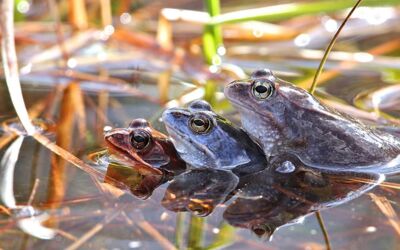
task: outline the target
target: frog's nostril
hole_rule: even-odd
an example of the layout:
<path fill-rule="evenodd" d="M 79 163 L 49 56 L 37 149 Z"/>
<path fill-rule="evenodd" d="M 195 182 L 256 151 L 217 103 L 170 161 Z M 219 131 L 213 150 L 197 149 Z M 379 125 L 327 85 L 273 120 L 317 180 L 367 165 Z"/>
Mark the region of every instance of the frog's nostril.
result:
<path fill-rule="evenodd" d="M 251 75 L 251 79 L 262 78 L 263 78 L 273 75 L 272 71 L 268 69 L 262 69 L 254 71 Z"/>
<path fill-rule="evenodd" d="M 145 127 L 149 127 L 150 125 L 148 121 L 142 118 L 138 118 L 133 120 L 132 120 L 130 124 L 129 123 L 129 127 L 134 128 Z"/>
<path fill-rule="evenodd" d="M 162 115 L 162 120 L 165 124 L 169 124 L 174 122 L 173 121 L 179 116 L 177 116 L 177 112 L 175 111 L 171 108 L 166 110 L 165 110 Z"/>
<path fill-rule="evenodd" d="M 123 135 L 119 134 L 115 134 L 111 135 L 112 137 L 113 138 L 119 140 L 123 139 Z"/>
<path fill-rule="evenodd" d="M 180 111 L 172 109 L 167 109 L 165 112 L 164 110 L 163 117 L 165 116 L 167 118 L 169 117 L 178 118 L 182 116 L 182 113 Z"/>

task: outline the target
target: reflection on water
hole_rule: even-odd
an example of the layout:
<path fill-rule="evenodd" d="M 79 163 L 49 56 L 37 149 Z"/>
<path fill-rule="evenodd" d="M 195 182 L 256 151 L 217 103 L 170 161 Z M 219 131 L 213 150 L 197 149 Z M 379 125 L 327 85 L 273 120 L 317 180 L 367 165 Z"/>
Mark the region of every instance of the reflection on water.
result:
<path fill-rule="evenodd" d="M 318 170 L 297 166 L 296 171 L 289 173 L 280 173 L 271 165 L 264 170 L 242 176 L 238 176 L 229 171 L 210 169 L 194 169 L 174 177 L 168 184 L 161 204 L 167 209 L 176 212 L 190 212 L 198 216 L 207 216 L 211 214 L 217 205 L 224 204 L 223 218 L 231 225 L 252 230 L 256 235 L 269 237 L 280 227 L 302 221 L 303 217 L 317 211 L 344 203 L 356 198 L 368 191 L 384 180 L 384 176 L 379 174 L 350 172 L 328 172 L 324 170 Z M 135 180 L 135 172 L 131 173 L 131 177 L 124 170 L 109 166 L 114 170 L 108 172 L 113 173 L 112 177 L 125 182 L 132 177 Z M 140 181 L 134 180 L 130 181 L 128 185 L 135 185 L 135 189 L 146 187 L 150 194 L 157 187 L 152 183 L 147 184 L 147 180 L 141 179 Z M 131 192 L 136 196 L 136 191 Z M 115 174 L 120 171 L 119 175 Z"/>

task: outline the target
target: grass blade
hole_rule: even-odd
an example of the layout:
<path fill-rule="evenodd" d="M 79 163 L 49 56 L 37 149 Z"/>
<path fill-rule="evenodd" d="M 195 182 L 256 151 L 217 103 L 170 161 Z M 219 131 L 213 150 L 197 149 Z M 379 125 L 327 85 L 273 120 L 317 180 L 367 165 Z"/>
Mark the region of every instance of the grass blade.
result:
<path fill-rule="evenodd" d="M 321 61 L 314 77 L 312 85 L 309 91 L 311 95 L 312 94 L 313 94 L 316 88 L 318 79 L 321 73 L 329 54 L 331 51 L 341 31 L 357 7 L 358 7 L 362 0 L 358 0 L 349 13 L 344 20 L 331 40 L 327 48 Z"/>
<path fill-rule="evenodd" d="M 307 15 L 319 13 L 326 13 L 341 10 L 347 8 L 353 7 L 353 2 L 345 0 L 330 1 L 323 1 L 303 3 L 298 3 L 284 4 L 260 8 L 241 10 L 227 13 L 211 18 L 210 23 L 214 25 L 218 24 L 233 23 L 256 20 L 265 21 L 275 21 L 286 20 L 290 18 L 303 15 Z M 364 6 L 372 6 L 395 5 L 400 4 L 398 0 L 384 0 L 380 1 L 374 0 L 364 0 Z"/>

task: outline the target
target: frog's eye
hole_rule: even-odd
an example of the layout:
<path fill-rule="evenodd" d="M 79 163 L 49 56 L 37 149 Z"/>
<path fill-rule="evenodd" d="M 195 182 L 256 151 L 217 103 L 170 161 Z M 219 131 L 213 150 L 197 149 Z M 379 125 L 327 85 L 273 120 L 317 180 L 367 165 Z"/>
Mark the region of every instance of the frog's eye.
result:
<path fill-rule="evenodd" d="M 266 99 L 271 96 L 274 90 L 274 89 L 271 83 L 261 80 L 257 80 L 253 83 L 252 87 L 252 91 L 254 96 L 259 99 Z"/>
<path fill-rule="evenodd" d="M 212 125 L 212 123 L 209 118 L 201 114 L 196 114 L 189 120 L 189 124 L 190 128 L 193 132 L 201 134 L 206 133 L 211 129 Z"/>
<path fill-rule="evenodd" d="M 192 212 L 196 215 L 202 217 L 208 216 L 213 210 L 213 207 L 207 204 L 205 204 L 194 202 L 190 202 L 188 206 L 188 210 Z"/>
<path fill-rule="evenodd" d="M 150 140 L 150 135 L 145 131 L 139 130 L 141 131 L 134 131 L 131 135 L 131 144 L 134 148 L 138 150 L 142 150 L 146 148 L 150 143 L 151 139 Z"/>
<path fill-rule="evenodd" d="M 252 231 L 258 236 L 260 237 L 265 236 L 271 236 L 273 232 L 273 231 L 269 226 L 265 224 L 266 225 L 260 225 L 254 226 L 252 227 Z"/>

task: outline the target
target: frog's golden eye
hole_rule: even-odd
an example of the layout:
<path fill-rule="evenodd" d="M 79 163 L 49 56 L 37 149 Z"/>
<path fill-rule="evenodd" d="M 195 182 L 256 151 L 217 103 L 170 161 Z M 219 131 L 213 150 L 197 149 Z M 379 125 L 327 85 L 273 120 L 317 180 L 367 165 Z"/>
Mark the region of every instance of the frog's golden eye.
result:
<path fill-rule="evenodd" d="M 202 217 L 204 217 L 208 215 L 213 211 L 213 207 L 211 205 L 203 203 L 193 202 L 192 200 L 192 202 L 188 204 L 188 210 L 192 212 L 196 215 Z"/>
<path fill-rule="evenodd" d="M 140 130 L 138 131 L 134 131 L 131 135 L 131 144 L 134 148 L 138 150 L 142 150 L 144 149 L 150 144 L 151 140 L 149 133 L 145 132 L 147 131 Z"/>
<path fill-rule="evenodd" d="M 269 226 L 265 224 L 266 225 L 257 225 L 252 227 L 252 231 L 258 236 L 260 237 L 265 236 L 271 236 L 273 232 L 273 231 Z"/>
<path fill-rule="evenodd" d="M 252 91 L 254 96 L 259 99 L 266 99 L 270 97 L 273 93 L 274 89 L 271 83 L 261 80 L 257 80 L 253 83 L 252 87 Z"/>
<path fill-rule="evenodd" d="M 211 129 L 212 125 L 212 123 L 209 118 L 204 115 L 200 114 L 195 114 L 189 121 L 189 125 L 191 130 L 196 133 L 202 134 L 206 133 Z"/>

